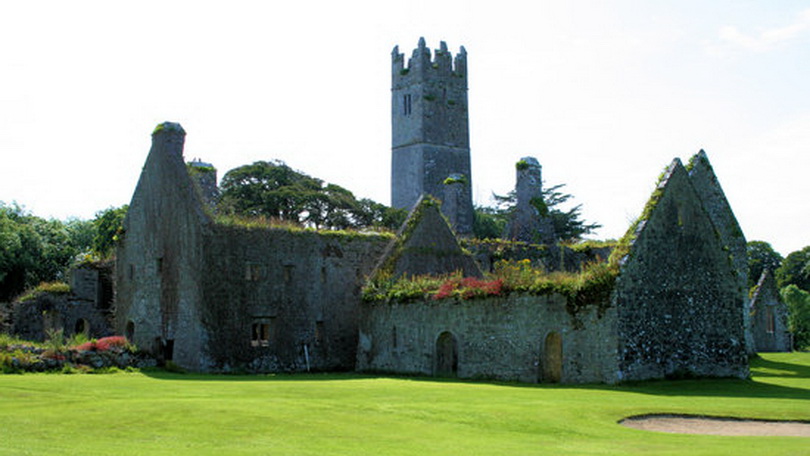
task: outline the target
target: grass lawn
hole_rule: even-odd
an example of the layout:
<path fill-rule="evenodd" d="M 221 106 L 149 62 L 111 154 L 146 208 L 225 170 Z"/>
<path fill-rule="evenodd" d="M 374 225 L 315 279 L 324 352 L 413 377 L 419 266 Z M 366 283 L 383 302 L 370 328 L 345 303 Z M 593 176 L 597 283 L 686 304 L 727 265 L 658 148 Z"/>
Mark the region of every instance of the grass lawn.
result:
<path fill-rule="evenodd" d="M 427 455 L 691 454 L 778 455 L 810 454 L 810 439 L 791 437 L 723 437 L 654 433 L 624 428 L 615 422 L 629 415 L 665 412 L 779 419 L 810 420 L 810 353 L 767 354 L 752 364 L 753 380 L 659 381 L 617 386 L 549 386 L 440 381 L 430 379 L 373 377 L 355 374 L 275 376 L 210 376 L 156 372 L 97 375 L 68 375 L 46 374 L 0 375 L 0 454 L 64 454 L 105 455 L 180 454 Z"/>

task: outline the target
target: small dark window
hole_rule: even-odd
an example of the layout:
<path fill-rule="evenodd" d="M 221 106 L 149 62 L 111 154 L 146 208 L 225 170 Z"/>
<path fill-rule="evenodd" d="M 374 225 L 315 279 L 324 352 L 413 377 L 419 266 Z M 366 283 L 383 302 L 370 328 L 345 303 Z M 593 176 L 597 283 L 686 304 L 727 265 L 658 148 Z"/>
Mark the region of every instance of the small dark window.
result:
<path fill-rule="evenodd" d="M 269 347 L 272 334 L 272 322 L 258 322 L 252 324 L 251 331 L 251 346 L 258 347 L 258 346 L 265 347 Z"/>
<path fill-rule="evenodd" d="M 292 281 L 292 280 L 294 265 L 285 265 L 284 268 L 284 282 L 289 285 Z"/>
<path fill-rule="evenodd" d="M 134 264 L 129 264 L 128 273 L 128 277 L 131 281 L 134 277 L 135 273 L 135 268 Z"/>
<path fill-rule="evenodd" d="M 325 283 L 327 280 L 327 272 L 326 267 L 321 267 L 321 283 Z"/>
<path fill-rule="evenodd" d="M 161 257 L 156 259 L 156 266 L 157 272 L 158 274 L 162 273 L 163 269 L 163 258 Z"/>
<path fill-rule="evenodd" d="M 251 263 L 247 263 L 245 269 L 245 279 L 248 281 L 257 281 L 261 279 L 261 267 L 259 264 Z"/>
<path fill-rule="evenodd" d="M 125 332 L 125 337 L 126 337 L 128 341 L 132 342 L 134 339 L 135 329 L 135 325 L 133 321 L 128 321 L 126 325 Z"/>
<path fill-rule="evenodd" d="M 393 326 L 392 331 L 392 346 L 393 348 L 397 348 L 397 343 L 398 345 L 397 338 L 398 340 L 397 334 L 397 330 L 396 326 Z"/>
<path fill-rule="evenodd" d="M 411 94 L 405 94 L 403 97 L 403 114 L 408 117 L 411 113 Z"/>
<path fill-rule="evenodd" d="M 775 319 L 773 311 L 773 308 L 769 307 L 766 310 L 766 332 L 772 335 L 775 331 Z"/>

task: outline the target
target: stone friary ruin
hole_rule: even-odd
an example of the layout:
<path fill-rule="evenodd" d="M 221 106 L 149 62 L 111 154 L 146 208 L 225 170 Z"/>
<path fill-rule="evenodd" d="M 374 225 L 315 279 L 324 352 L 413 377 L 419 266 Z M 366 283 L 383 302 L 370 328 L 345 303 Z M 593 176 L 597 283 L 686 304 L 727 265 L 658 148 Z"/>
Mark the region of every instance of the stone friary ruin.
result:
<path fill-rule="evenodd" d="M 162 123 L 152 134 L 152 145 L 133 196 L 116 256 L 113 331 L 181 366 L 196 371 L 295 372 L 353 370 L 542 382 L 613 382 L 681 375 L 747 377 L 749 354 L 756 349 L 752 328 L 773 333 L 773 324 L 752 324 L 746 287 L 746 242 L 705 153 L 699 151 L 685 167 L 677 158 L 667 167 L 641 216 L 619 243 L 589 247 L 555 245 L 552 225 L 537 209 L 542 186 L 540 164 L 529 157 L 517 163 L 516 209 L 503 241 L 482 242 L 471 239 L 472 217 L 466 50 L 452 56 L 444 43 L 432 54 L 422 39 L 407 62 L 396 46 L 392 54 L 392 204 L 413 209 L 398 234 L 319 231 L 227 223 L 208 206 L 216 194 L 216 174 L 190 172 L 183 156 L 185 132 L 178 124 Z M 381 290 L 369 294 L 370 285 L 421 275 L 459 274 L 480 279 L 505 260 L 580 277 L 573 285 L 529 286 L 474 298 L 422 296 L 404 298 Z M 602 273 L 585 280 L 584 264 L 597 265 Z"/>

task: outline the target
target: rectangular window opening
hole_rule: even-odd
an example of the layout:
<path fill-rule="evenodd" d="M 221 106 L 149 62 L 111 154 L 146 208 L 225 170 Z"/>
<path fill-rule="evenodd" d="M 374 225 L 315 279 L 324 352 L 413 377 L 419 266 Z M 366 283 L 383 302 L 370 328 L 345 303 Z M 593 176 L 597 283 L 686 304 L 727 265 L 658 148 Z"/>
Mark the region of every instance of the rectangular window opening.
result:
<path fill-rule="evenodd" d="M 261 265 L 254 263 L 247 263 L 245 269 L 245 280 L 250 281 L 257 281 L 261 279 Z"/>
<path fill-rule="evenodd" d="M 272 329 L 271 323 L 265 322 L 261 322 L 257 323 L 253 323 L 251 327 L 251 346 L 256 347 L 268 347 L 270 344 Z"/>
<path fill-rule="evenodd" d="M 284 265 L 284 273 L 283 271 L 284 276 L 283 276 L 285 284 L 289 284 L 293 281 L 292 280 L 294 265 Z"/>

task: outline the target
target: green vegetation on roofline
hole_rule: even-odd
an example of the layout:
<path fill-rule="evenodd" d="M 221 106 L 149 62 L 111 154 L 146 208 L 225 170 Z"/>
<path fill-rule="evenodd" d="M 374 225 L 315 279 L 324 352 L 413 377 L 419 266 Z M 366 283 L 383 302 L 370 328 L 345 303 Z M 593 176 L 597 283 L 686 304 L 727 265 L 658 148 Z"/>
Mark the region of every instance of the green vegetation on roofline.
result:
<path fill-rule="evenodd" d="M 502 260 L 495 263 L 495 272 L 489 274 L 482 280 L 465 283 L 459 273 L 439 276 L 416 276 L 395 278 L 389 271 L 384 270 L 369 280 L 363 291 L 363 300 L 381 303 L 386 302 L 395 302 L 399 303 L 432 299 L 456 298 L 461 300 L 492 296 L 503 296 L 513 293 L 526 293 L 532 295 L 544 295 L 559 294 L 565 297 L 569 314 L 576 316 L 582 308 L 595 304 L 601 313 L 610 305 L 610 298 L 619 269 L 617 265 L 606 262 L 584 264 L 579 273 L 557 272 L 548 273 L 544 269 L 533 267 L 529 259 L 517 261 Z M 450 293 L 446 293 L 448 281 L 456 283 Z"/>
<path fill-rule="evenodd" d="M 212 173 L 217 171 L 215 167 L 211 166 L 205 166 L 197 165 L 191 162 L 185 164 L 190 175 L 199 174 L 203 174 Z"/>
<path fill-rule="evenodd" d="M 154 135 L 163 131 L 173 131 L 185 133 L 183 129 L 180 124 L 171 122 L 164 122 L 157 125 L 151 134 Z"/>
<path fill-rule="evenodd" d="M 639 230 L 650 217 L 660 201 L 664 193 L 664 188 L 669 177 L 672 171 L 672 165 L 668 165 L 658 177 L 655 188 L 642 211 L 641 215 L 633 221 L 623 237 L 617 243 L 610 256 L 608 261 L 612 266 L 617 266 L 629 255 L 631 247 L 637 236 Z"/>
<path fill-rule="evenodd" d="M 440 208 L 441 204 L 438 200 L 427 194 L 426 193 L 410 214 L 401 230 L 396 236 L 396 241 L 391 252 L 387 257 L 385 263 L 380 266 L 375 274 L 385 277 L 390 277 L 393 273 L 394 266 L 403 253 L 405 241 L 410 238 L 413 232 L 423 218 L 425 210 L 430 207 Z"/>
<path fill-rule="evenodd" d="M 589 239 L 578 242 L 570 243 L 560 243 L 560 245 L 566 247 L 575 252 L 587 252 L 593 249 L 609 248 L 613 249 L 618 245 L 619 241 L 614 239 L 600 240 Z"/>
<path fill-rule="evenodd" d="M 465 175 L 452 175 L 448 177 L 443 181 L 444 186 L 445 185 L 460 184 L 466 184 L 468 181 Z"/>
<path fill-rule="evenodd" d="M 530 167 L 529 163 L 522 159 L 517 162 L 516 162 L 515 166 L 518 171 L 522 171 L 527 169 Z"/>
<path fill-rule="evenodd" d="M 240 228 L 251 230 L 281 230 L 296 234 L 318 234 L 323 236 L 347 239 L 364 239 L 377 237 L 382 238 L 391 239 L 395 237 L 393 233 L 384 229 L 378 229 L 374 230 L 368 229 L 362 231 L 348 230 L 320 229 L 302 226 L 293 222 L 260 216 L 256 217 L 247 217 L 234 215 L 216 214 L 212 217 L 216 224 L 222 226 Z"/>
<path fill-rule="evenodd" d="M 699 163 L 705 167 L 709 170 L 713 170 L 713 169 L 708 159 L 705 154 L 705 152 L 701 150 L 700 152 L 692 156 L 689 160 L 685 167 L 686 171 L 690 171 Z"/>
<path fill-rule="evenodd" d="M 18 301 L 23 302 L 31 300 L 43 293 L 48 293 L 58 295 L 69 294 L 71 291 L 71 287 L 67 283 L 61 282 L 42 282 L 33 289 L 26 292 L 19 297 Z"/>

